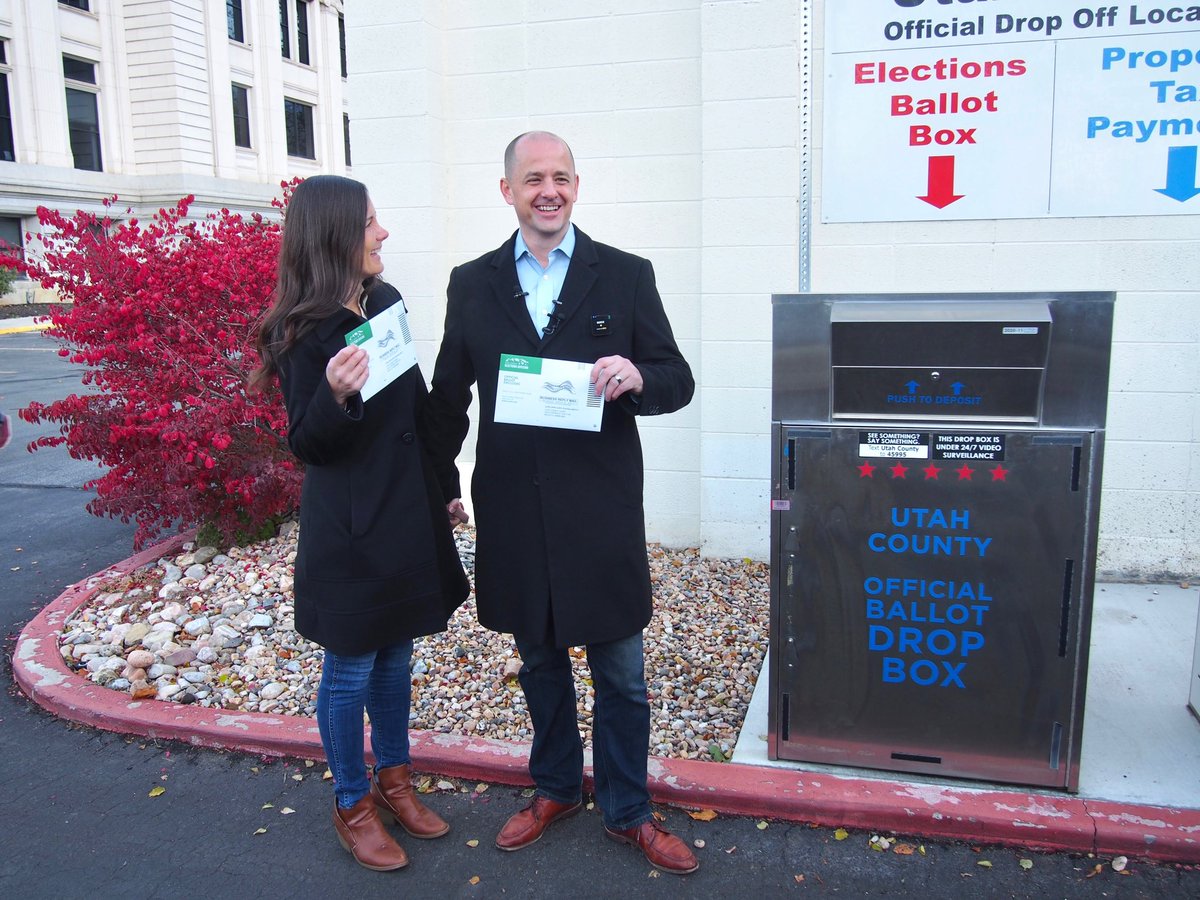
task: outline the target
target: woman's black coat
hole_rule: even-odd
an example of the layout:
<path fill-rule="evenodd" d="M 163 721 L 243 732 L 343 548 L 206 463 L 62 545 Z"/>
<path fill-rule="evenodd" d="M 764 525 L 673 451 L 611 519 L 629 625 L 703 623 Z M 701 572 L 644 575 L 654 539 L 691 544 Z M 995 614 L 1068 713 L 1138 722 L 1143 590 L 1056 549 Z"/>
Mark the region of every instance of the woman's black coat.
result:
<path fill-rule="evenodd" d="M 363 321 L 354 313 L 344 309 L 317 324 L 280 360 L 280 379 L 289 419 L 288 441 L 292 450 L 306 465 L 301 501 L 299 539 L 294 582 L 296 629 L 337 655 L 359 655 L 399 641 L 444 630 L 449 616 L 467 596 L 468 584 L 455 548 L 448 516 L 416 426 L 421 407 L 427 400 L 427 386 L 416 365 L 365 403 L 355 393 L 344 410 L 335 399 L 325 373 L 327 363 L 345 344 L 345 335 Z M 402 300 L 390 285 L 378 284 L 367 301 L 370 316 Z"/>

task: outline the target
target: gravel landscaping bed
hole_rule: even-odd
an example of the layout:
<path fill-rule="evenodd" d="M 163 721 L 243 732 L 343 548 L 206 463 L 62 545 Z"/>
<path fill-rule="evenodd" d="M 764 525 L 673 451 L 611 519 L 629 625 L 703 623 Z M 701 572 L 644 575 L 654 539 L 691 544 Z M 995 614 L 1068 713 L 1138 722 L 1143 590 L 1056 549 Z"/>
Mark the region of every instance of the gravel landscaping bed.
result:
<path fill-rule="evenodd" d="M 182 554 L 99 584 L 96 595 L 65 622 L 59 647 L 67 665 L 93 681 L 137 698 L 299 716 L 314 715 L 322 650 L 295 632 L 291 591 L 297 527 L 289 522 L 275 539 L 218 554 L 216 549 L 186 545 Z M 646 675 L 652 712 L 651 754 L 664 757 L 726 760 L 731 757 L 767 647 L 769 624 L 768 565 L 755 561 L 704 558 L 694 549 L 674 550 L 648 545 L 656 608 L 645 634 Z M 472 596 L 453 616 L 446 631 L 417 641 L 413 659 L 414 703 L 411 724 L 414 729 L 529 742 L 533 734 L 516 673 L 520 665 L 511 637 L 478 626 Z M 593 696 L 583 648 L 571 651 L 577 676 L 579 728 L 590 747 Z M 474 530 L 460 527 L 455 538 L 469 575 L 474 567 Z"/>

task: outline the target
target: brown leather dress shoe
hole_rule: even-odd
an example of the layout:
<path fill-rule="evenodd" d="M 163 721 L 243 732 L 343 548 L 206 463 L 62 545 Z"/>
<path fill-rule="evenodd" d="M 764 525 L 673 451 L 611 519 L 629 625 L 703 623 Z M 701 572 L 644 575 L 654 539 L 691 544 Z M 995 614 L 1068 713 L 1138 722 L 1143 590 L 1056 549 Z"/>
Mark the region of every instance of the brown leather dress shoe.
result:
<path fill-rule="evenodd" d="M 350 852 L 358 863 L 364 867 L 376 871 L 389 871 L 405 867 L 408 863 L 407 854 L 387 832 L 377 813 L 373 798 L 368 794 L 349 809 L 340 809 L 335 802 L 333 818 L 336 831 L 342 846 Z"/>
<path fill-rule="evenodd" d="M 431 839 L 445 835 L 450 829 L 449 824 L 419 800 L 413 788 L 411 777 L 411 765 L 407 764 L 377 770 L 371 784 L 371 791 L 381 819 L 386 825 L 397 821 L 409 835 L 422 839 Z"/>
<path fill-rule="evenodd" d="M 665 830 L 654 820 L 629 829 L 615 830 L 604 826 L 608 836 L 617 841 L 637 846 L 654 867 L 665 872 L 682 875 L 696 871 L 699 867 L 699 862 L 681 839 Z"/>
<path fill-rule="evenodd" d="M 545 797 L 537 795 L 529 806 L 510 817 L 497 836 L 495 844 L 498 848 L 505 851 L 513 851 L 521 849 L 537 841 L 549 825 L 556 821 L 566 818 L 578 812 L 582 806 L 581 800 L 571 803 L 560 803 Z"/>

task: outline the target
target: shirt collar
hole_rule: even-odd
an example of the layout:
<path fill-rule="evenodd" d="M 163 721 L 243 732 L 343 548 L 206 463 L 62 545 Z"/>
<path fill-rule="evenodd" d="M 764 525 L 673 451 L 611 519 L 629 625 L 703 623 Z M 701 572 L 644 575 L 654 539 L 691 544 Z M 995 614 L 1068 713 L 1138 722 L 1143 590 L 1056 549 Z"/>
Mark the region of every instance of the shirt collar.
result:
<path fill-rule="evenodd" d="M 555 251 L 561 251 L 569 260 L 572 256 L 576 243 L 575 225 L 570 224 L 567 231 L 559 245 L 550 251 L 551 257 Z M 529 253 L 531 258 L 535 258 L 529 249 L 519 229 L 517 230 L 514 253 L 514 260 L 520 260 L 525 253 Z"/>

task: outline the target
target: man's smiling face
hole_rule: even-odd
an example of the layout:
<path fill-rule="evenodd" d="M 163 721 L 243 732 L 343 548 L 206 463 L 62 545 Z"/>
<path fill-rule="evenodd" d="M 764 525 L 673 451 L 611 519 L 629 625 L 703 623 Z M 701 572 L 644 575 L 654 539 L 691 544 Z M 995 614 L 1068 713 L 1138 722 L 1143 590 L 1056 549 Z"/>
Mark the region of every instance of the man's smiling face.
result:
<path fill-rule="evenodd" d="M 512 168 L 501 181 L 501 190 L 505 200 L 515 208 L 523 236 L 529 245 L 552 249 L 565 235 L 570 223 L 570 216 L 578 191 L 579 182 L 569 150 L 559 139 L 532 134 L 517 145 Z"/>

